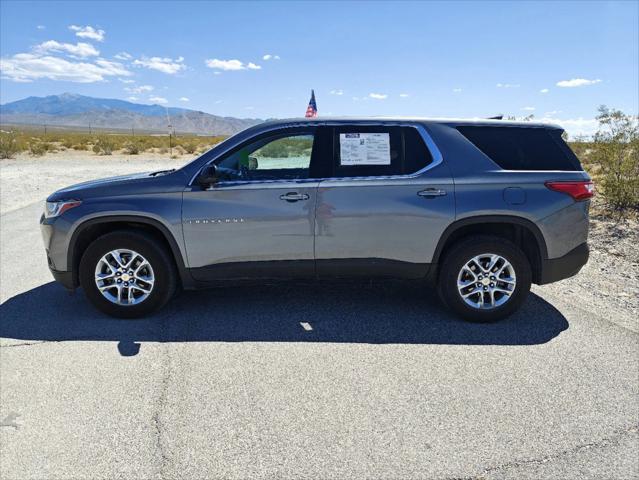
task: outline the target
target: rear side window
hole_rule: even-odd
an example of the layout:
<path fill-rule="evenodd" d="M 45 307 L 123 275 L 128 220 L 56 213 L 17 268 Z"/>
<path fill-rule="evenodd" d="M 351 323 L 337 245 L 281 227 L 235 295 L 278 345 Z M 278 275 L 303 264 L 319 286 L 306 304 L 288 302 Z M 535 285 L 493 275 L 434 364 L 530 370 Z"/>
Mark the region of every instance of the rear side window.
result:
<path fill-rule="evenodd" d="M 432 158 L 419 132 L 413 127 L 385 126 L 357 126 L 347 127 L 335 127 L 333 144 L 334 148 L 332 177 L 359 177 L 404 175 L 416 173 L 432 162 Z"/>
<path fill-rule="evenodd" d="M 578 159 L 561 137 L 562 130 L 539 128 L 484 126 L 461 126 L 457 129 L 471 142 L 487 156 L 503 169 L 508 170 L 582 170 Z"/>

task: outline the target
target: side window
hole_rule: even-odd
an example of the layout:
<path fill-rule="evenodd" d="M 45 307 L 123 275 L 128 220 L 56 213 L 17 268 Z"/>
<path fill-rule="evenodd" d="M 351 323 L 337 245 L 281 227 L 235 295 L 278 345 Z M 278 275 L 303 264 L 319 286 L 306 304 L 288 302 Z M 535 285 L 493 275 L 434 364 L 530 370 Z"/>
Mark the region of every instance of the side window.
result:
<path fill-rule="evenodd" d="M 354 126 L 352 127 L 339 127 L 335 129 L 334 148 L 333 177 L 343 178 L 350 177 L 391 176 L 412 174 L 420 170 L 432 162 L 432 158 L 418 130 L 412 127 L 398 127 L 392 126 L 386 127 Z"/>
<path fill-rule="evenodd" d="M 256 180 L 299 179 L 308 178 L 314 141 L 314 135 L 307 132 L 285 134 L 264 137 L 241 147 L 217 162 L 224 176 L 230 180 Z"/>
<path fill-rule="evenodd" d="M 432 156 L 425 143 L 420 133 L 416 128 L 410 127 L 403 127 L 404 141 L 404 155 L 403 174 L 411 174 L 415 173 L 429 165 L 433 160 Z"/>
<path fill-rule="evenodd" d="M 500 167 L 507 170 L 582 170 L 577 158 L 561 138 L 561 131 L 538 127 L 498 126 L 461 126 L 457 128 L 460 133 Z"/>

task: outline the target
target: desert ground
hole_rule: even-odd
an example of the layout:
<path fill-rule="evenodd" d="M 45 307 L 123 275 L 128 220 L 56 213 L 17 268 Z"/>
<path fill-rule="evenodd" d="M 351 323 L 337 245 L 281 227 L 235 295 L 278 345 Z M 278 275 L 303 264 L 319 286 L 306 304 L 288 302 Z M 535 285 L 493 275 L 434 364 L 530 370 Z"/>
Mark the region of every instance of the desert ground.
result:
<path fill-rule="evenodd" d="M 70 150 L 35 158 L 25 154 L 0 162 L 1 211 L 0 338 L 0 477 L 8 479 L 127 478 L 505 478 L 595 478 L 626 479 L 639 478 L 639 225 L 634 220 L 614 218 L 594 210 L 590 240 L 591 260 L 576 277 L 551 285 L 534 287 L 524 309 L 505 321 L 489 325 L 466 324 L 451 316 L 421 284 L 392 282 L 352 285 L 265 286 L 248 290 L 228 289 L 185 293 L 152 318 L 132 322 L 111 319 L 93 310 L 79 289 L 72 297 L 51 281 L 37 223 L 45 196 L 60 187 L 94 178 L 177 167 L 193 158 L 187 154 L 174 159 L 159 154 L 99 156 Z"/>

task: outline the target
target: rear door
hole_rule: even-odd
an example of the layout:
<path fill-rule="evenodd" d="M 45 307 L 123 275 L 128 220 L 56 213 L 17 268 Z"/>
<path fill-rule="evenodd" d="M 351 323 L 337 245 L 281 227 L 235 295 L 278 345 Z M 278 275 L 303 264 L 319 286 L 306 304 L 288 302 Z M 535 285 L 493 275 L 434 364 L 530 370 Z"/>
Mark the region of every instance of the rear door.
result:
<path fill-rule="evenodd" d="M 250 140 L 214 162 L 225 172 L 225 177 L 215 185 L 205 190 L 196 185 L 184 192 L 183 211 L 183 231 L 189 262 L 194 278 L 201 281 L 212 281 L 220 279 L 296 277 L 314 276 L 314 219 L 318 181 L 309 177 L 311 158 L 313 154 L 315 128 L 289 128 L 266 134 Z"/>
<path fill-rule="evenodd" d="M 333 133 L 333 156 L 331 177 L 320 182 L 317 195 L 315 252 L 317 273 L 321 276 L 388 276 L 414 278 L 425 276 L 438 241 L 445 228 L 454 220 L 454 186 L 448 169 L 442 162 L 441 155 L 422 126 L 363 126 L 337 126 Z"/>

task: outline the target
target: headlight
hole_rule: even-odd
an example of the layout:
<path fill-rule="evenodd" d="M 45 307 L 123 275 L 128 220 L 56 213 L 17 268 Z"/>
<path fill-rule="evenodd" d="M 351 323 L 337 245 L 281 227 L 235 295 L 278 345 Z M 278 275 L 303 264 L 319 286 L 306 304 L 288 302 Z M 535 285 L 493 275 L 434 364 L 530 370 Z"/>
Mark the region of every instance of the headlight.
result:
<path fill-rule="evenodd" d="M 76 200 L 65 200 L 67 201 L 47 202 L 45 204 L 45 210 L 44 214 L 46 218 L 51 218 L 56 217 L 60 215 L 66 211 L 72 208 L 79 206 L 83 202 Z"/>

